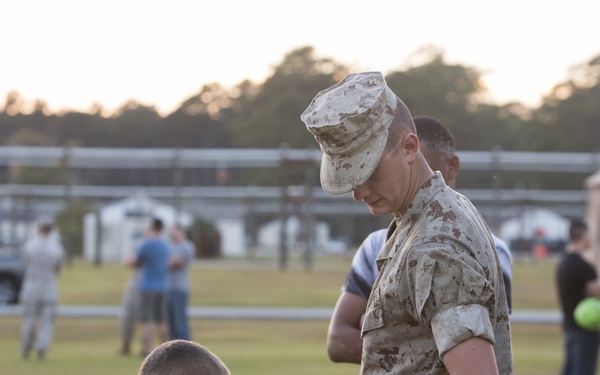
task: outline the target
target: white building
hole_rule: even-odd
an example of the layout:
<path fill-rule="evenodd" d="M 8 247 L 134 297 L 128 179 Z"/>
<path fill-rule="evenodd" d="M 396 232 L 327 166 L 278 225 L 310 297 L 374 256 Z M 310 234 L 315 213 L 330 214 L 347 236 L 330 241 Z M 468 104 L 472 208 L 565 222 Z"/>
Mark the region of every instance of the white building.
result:
<path fill-rule="evenodd" d="M 507 243 L 513 252 L 516 250 L 528 250 L 524 249 L 514 248 L 518 242 L 522 246 L 533 247 L 534 244 L 539 242 L 554 247 L 560 247 L 568 241 L 570 223 L 569 219 L 551 210 L 543 208 L 533 208 L 524 211 L 520 216 L 508 220 L 502 223 L 498 236 Z"/>
<path fill-rule="evenodd" d="M 279 251 L 281 231 L 281 220 L 274 220 L 264 225 L 259 229 L 258 236 L 258 247 L 260 252 L 265 255 L 271 255 L 275 254 Z M 330 229 L 328 224 L 323 222 L 315 222 L 311 232 L 311 244 L 312 250 L 316 253 L 328 253 L 333 246 L 330 247 Z M 300 241 L 300 232 L 301 228 L 300 220 L 294 216 L 290 216 L 286 222 L 286 245 L 291 254 L 301 252 L 306 248 L 306 244 Z"/>
<path fill-rule="evenodd" d="M 84 218 L 84 229 L 83 240 L 84 244 L 83 255 L 86 260 L 93 261 L 98 253 L 102 262 L 121 262 L 125 256 L 132 254 L 137 243 L 141 238 L 152 217 L 160 218 L 167 228 L 178 223 L 186 227 L 192 224 L 194 216 L 185 212 L 179 212 L 172 206 L 149 197 L 145 192 L 141 191 L 129 197 L 102 207 L 96 212 L 87 213 Z"/>
<path fill-rule="evenodd" d="M 239 219 L 219 219 L 215 221 L 215 225 L 220 235 L 221 240 L 220 245 L 222 255 L 226 257 L 239 257 L 246 256 L 245 233 L 245 229 L 243 221 Z"/>

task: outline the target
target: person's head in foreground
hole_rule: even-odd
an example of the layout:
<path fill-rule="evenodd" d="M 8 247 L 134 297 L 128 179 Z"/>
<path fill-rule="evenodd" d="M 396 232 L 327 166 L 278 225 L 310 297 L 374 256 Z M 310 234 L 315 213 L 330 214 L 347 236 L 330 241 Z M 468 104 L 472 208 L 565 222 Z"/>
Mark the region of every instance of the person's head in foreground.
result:
<path fill-rule="evenodd" d="M 413 119 L 408 108 L 387 86 L 382 74 L 378 72 L 368 72 L 349 75 L 337 84 L 319 93 L 312 101 L 301 117 L 310 132 L 314 135 L 324 154 L 322 159 L 320 176 L 323 189 L 330 194 L 342 194 L 352 191 L 354 200 L 365 202 L 372 214 L 381 215 L 392 213 L 397 217 L 401 216 L 422 184 L 432 177 L 433 173 L 419 149 L 419 140 L 417 136 Z"/>
<path fill-rule="evenodd" d="M 152 351 L 146 358 L 142 364 L 140 369 L 138 375 L 229 375 L 230 372 L 226 365 L 218 357 L 205 347 L 192 341 L 182 340 L 172 340 L 161 344 Z"/>

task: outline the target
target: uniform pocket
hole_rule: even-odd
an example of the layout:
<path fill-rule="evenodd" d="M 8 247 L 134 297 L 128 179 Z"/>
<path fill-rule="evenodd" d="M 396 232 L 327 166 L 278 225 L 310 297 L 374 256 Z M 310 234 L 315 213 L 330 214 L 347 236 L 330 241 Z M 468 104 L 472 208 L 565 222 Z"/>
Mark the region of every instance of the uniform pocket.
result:
<path fill-rule="evenodd" d="M 434 275 L 436 268 L 436 264 L 435 260 L 425 255 L 420 262 L 419 262 L 415 271 L 415 307 L 417 316 L 421 316 L 426 302 L 430 295 L 432 287 Z"/>
<path fill-rule="evenodd" d="M 380 291 L 378 287 L 372 292 L 372 297 L 369 304 L 368 303 L 367 309 L 363 323 L 361 336 L 364 336 L 367 332 L 384 327 L 385 326 L 385 322 L 380 296 Z"/>

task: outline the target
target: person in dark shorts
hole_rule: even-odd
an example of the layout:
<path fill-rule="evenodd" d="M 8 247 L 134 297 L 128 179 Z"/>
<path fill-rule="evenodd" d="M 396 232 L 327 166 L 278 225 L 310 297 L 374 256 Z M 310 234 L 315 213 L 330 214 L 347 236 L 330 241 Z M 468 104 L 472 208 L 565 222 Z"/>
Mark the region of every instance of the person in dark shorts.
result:
<path fill-rule="evenodd" d="M 168 264 L 170 249 L 166 241 L 161 238 L 164 225 L 160 219 L 154 218 L 147 230 L 144 242 L 138 249 L 134 258 L 129 262 L 133 266 L 139 268 L 140 275 L 139 286 L 139 293 L 140 303 L 139 318 L 142 324 L 142 357 L 146 357 L 153 348 L 154 337 L 157 333 L 161 343 L 167 341 L 168 337 L 167 315 L 168 307 Z"/>
<path fill-rule="evenodd" d="M 591 332 L 577 325 L 574 319 L 574 311 L 578 303 L 585 298 L 591 296 L 600 297 L 600 286 L 594 266 L 585 259 L 585 254 L 591 243 L 586 223 L 578 218 L 571 221 L 569 233 L 569 242 L 566 247 L 565 253 L 556 269 L 556 281 L 559 300 L 563 316 L 564 348 L 564 360 L 561 375 L 592 375 L 596 374 L 598 351 L 600 347 L 600 333 L 596 330 Z"/>

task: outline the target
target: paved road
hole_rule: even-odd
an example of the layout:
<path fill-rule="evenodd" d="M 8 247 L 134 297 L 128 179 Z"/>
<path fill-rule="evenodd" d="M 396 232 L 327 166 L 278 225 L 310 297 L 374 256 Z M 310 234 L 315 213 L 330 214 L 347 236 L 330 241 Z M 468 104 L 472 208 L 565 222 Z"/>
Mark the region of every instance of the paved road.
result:
<path fill-rule="evenodd" d="M 333 310 L 329 308 L 290 308 L 268 307 L 232 307 L 210 306 L 193 306 L 188 309 L 189 317 L 194 318 L 233 319 L 291 320 L 329 320 Z M 120 306 L 67 305 L 66 305 L 60 305 L 58 313 L 59 317 L 98 317 L 115 318 L 119 316 L 121 310 Z M 511 313 L 511 322 L 516 324 L 520 323 L 535 324 L 559 324 L 561 320 L 561 313 L 557 311 L 522 310 Z M 22 305 L 11 305 L 7 306 L 0 306 L 0 316 L 20 316 L 22 309 Z"/>

